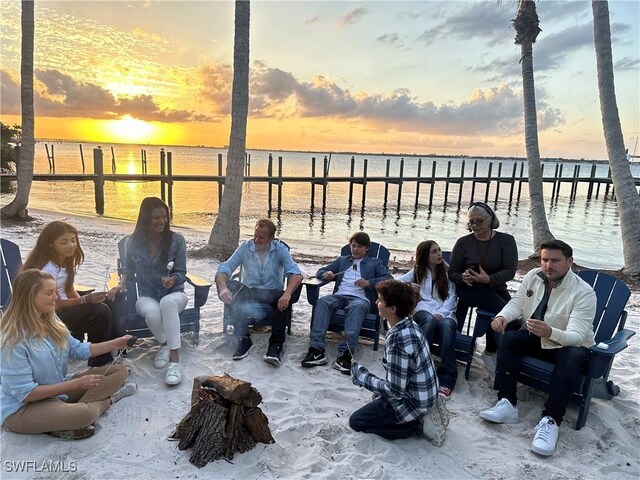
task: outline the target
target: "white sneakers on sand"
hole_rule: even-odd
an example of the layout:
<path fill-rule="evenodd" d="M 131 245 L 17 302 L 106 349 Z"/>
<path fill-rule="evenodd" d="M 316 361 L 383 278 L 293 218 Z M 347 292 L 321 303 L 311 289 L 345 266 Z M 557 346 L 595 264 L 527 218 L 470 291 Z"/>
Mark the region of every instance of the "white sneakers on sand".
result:
<path fill-rule="evenodd" d="M 137 384 L 131 382 L 127 382 L 120 386 L 118 390 L 111 396 L 111 401 L 113 405 L 123 398 L 133 395 L 138 389 Z"/>
<path fill-rule="evenodd" d="M 518 411 L 517 406 L 513 406 L 508 399 L 502 398 L 491 408 L 480 412 L 479 416 L 484 420 L 496 423 L 504 423 L 511 424 L 519 422 L 518 415 Z"/>
<path fill-rule="evenodd" d="M 536 453 L 543 456 L 551 456 L 555 451 L 558 438 L 558 426 L 552 417 L 544 416 L 535 428 L 535 435 L 531 446 L 531 450 Z"/>
<path fill-rule="evenodd" d="M 168 345 L 162 345 L 156 354 L 154 361 L 154 367 L 158 369 L 164 368 L 168 365 L 170 356 L 170 351 Z"/>
<path fill-rule="evenodd" d="M 182 368 L 180 363 L 175 363 L 171 362 L 169 364 L 165 378 L 165 383 L 172 386 L 179 384 L 182 380 Z"/>

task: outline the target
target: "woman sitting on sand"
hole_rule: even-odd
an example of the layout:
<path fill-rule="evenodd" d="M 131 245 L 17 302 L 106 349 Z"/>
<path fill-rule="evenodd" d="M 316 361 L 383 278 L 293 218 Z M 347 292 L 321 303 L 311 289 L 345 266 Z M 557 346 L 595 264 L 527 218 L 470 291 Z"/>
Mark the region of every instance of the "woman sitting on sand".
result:
<path fill-rule="evenodd" d="M 457 324 L 455 313 L 457 298 L 454 284 L 449 280 L 446 271 L 448 267 L 443 261 L 442 252 L 438 244 L 432 239 L 419 243 L 416 249 L 414 269 L 396 279 L 404 282 L 411 283 L 414 289 L 419 295 L 419 300 L 412 314 L 414 320 L 420 327 L 431 349 L 435 343 L 440 346 L 441 365 L 436 369 L 439 382 L 438 393 L 446 399 L 449 399 L 455 386 L 458 374 L 455 355 L 455 347 Z"/>
<path fill-rule="evenodd" d="M 146 197 L 141 203 L 137 222 L 133 233 L 126 242 L 125 270 L 118 285 L 109 292 L 109 298 L 125 290 L 128 278 L 136 278 L 139 295 L 136 305 L 136 312 L 145 318 L 146 324 L 161 345 L 154 359 L 154 367 L 160 369 L 168 366 L 164 381 L 169 385 L 178 385 L 182 379 L 182 370 L 179 360 L 179 350 L 181 345 L 179 313 L 186 307 L 188 299 L 184 291 L 184 283 L 186 279 L 186 244 L 183 236 L 170 230 L 169 208 L 161 199 L 154 197 Z"/>
<path fill-rule="evenodd" d="M 102 343 L 82 343 L 72 336 L 67 328 L 56 316 L 56 282 L 50 274 L 36 269 L 26 269 L 16 277 L 13 288 L 13 297 L 5 314 L 0 320 L 0 380 L 1 386 L 0 403 L 2 423 L 13 432 L 28 434 L 48 433 L 62 438 L 79 439 L 94 435 L 93 424 L 110 406 L 126 396 L 132 395 L 138 388 L 134 383 L 124 383 L 128 373 L 125 366 L 118 364 L 92 368 L 67 379 L 67 361 L 69 357 L 84 359 L 101 355 L 116 349 L 124 349 L 131 336 L 125 336 Z"/>
<path fill-rule="evenodd" d="M 74 289 L 74 281 L 77 269 L 84 260 L 84 253 L 80 245 L 77 228 L 63 221 L 53 221 L 46 225 L 40 234 L 35 246 L 26 259 L 22 269 L 40 269 L 52 275 L 56 283 L 57 291 L 56 312 L 60 320 L 64 323 L 75 338 L 82 341 L 86 332 L 89 342 L 98 343 L 123 335 L 125 331 L 126 313 L 126 305 L 123 299 L 114 300 L 109 306 L 104 303 L 106 292 L 95 292 L 82 296 Z M 97 367 L 113 362 L 112 353 L 108 351 L 101 355 L 89 359 L 88 366 Z"/>

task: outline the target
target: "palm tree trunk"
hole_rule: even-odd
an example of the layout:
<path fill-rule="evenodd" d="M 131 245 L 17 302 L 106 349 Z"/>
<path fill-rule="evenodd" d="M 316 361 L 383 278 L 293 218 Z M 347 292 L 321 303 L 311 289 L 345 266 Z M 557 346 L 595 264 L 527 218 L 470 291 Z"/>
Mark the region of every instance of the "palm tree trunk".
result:
<path fill-rule="evenodd" d="M 17 166 L 17 182 L 16 195 L 10 203 L 1 209 L 0 214 L 3 218 L 11 217 L 24 219 L 28 218 L 27 208 L 33 176 L 35 140 L 34 101 L 34 89 L 33 85 L 34 69 L 34 0 L 22 0 L 21 5 L 21 96 L 22 120 L 22 135 L 19 159 Z"/>
<path fill-rule="evenodd" d="M 603 128 L 613 184 L 618 205 L 624 256 L 625 272 L 632 275 L 640 275 L 640 205 L 640 201 L 625 150 L 624 141 L 618 111 L 615 90 L 612 55 L 610 25 L 608 2 L 601 0 L 592 0 L 592 6 L 594 25 L 594 38 L 597 66 L 598 85 Z"/>
<path fill-rule="evenodd" d="M 222 258 L 228 257 L 235 249 L 238 243 L 240 234 L 239 221 L 242 196 L 242 188 L 244 177 L 244 166 L 246 147 L 246 135 L 249 95 L 249 60 L 250 20 L 250 0 L 236 0 L 235 5 L 234 67 L 232 94 L 231 128 L 224 190 L 219 211 L 208 241 L 207 249 L 216 255 Z"/>
<path fill-rule="evenodd" d="M 519 1 L 517 16 L 513 23 L 517 33 L 516 41 L 521 47 L 521 66 L 523 90 L 525 140 L 528 169 L 528 188 L 530 200 L 530 211 L 532 226 L 534 252 L 531 257 L 539 256 L 541 243 L 554 238 L 550 231 L 546 216 L 543 187 L 541 162 L 539 150 L 533 62 L 532 54 L 533 50 L 533 44 L 539 32 L 535 2 L 530 0 Z"/>

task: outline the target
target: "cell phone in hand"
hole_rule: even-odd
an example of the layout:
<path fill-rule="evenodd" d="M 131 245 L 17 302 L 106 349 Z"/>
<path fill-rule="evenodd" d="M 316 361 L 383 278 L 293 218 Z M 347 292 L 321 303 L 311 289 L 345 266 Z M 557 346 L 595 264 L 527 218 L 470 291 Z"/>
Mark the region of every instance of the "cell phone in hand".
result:
<path fill-rule="evenodd" d="M 480 273 L 480 263 L 476 262 L 472 262 L 474 263 L 470 263 L 469 268 L 477 273 Z"/>

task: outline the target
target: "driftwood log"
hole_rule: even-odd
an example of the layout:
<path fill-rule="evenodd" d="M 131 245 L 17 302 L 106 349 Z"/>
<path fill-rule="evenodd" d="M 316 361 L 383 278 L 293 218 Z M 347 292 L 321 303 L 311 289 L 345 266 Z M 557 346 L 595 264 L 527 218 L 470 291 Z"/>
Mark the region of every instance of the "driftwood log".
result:
<path fill-rule="evenodd" d="M 268 426 L 268 419 L 258 406 L 262 400 L 260 393 L 248 382 L 225 375 L 226 376 L 199 376 L 194 379 L 190 411 L 180 422 L 170 437 L 179 440 L 178 445 L 180 450 L 192 448 L 190 462 L 199 467 L 222 457 L 231 460 L 236 452 L 243 453 L 255 447 L 256 442 L 269 444 L 275 442 Z"/>

